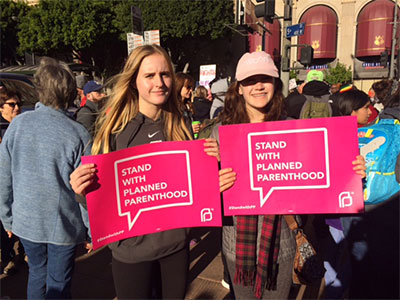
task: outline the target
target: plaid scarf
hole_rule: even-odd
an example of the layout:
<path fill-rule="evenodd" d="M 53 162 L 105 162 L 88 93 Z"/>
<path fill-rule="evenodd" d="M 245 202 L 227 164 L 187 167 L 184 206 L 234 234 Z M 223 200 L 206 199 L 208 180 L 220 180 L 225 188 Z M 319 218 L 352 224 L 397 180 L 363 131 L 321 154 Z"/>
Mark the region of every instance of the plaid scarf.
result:
<path fill-rule="evenodd" d="M 236 252 L 236 269 L 234 279 L 234 284 L 241 284 L 244 286 L 253 286 L 256 298 L 261 299 L 265 287 L 269 290 L 276 290 L 277 271 L 277 264 L 279 249 L 281 226 L 281 216 L 275 215 L 265 215 L 263 221 L 259 249 L 258 262 L 256 265 L 257 249 L 257 238 L 258 216 L 237 216 L 237 223 Z"/>

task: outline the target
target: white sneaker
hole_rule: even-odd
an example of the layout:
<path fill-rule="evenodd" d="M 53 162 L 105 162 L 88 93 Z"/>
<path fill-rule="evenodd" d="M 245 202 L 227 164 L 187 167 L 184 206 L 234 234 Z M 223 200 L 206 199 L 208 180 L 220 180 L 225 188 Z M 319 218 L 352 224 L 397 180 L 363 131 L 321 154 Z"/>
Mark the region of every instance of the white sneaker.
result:
<path fill-rule="evenodd" d="M 223 278 L 221 282 L 221 283 L 223 287 L 229 290 L 230 290 L 230 286 Z"/>

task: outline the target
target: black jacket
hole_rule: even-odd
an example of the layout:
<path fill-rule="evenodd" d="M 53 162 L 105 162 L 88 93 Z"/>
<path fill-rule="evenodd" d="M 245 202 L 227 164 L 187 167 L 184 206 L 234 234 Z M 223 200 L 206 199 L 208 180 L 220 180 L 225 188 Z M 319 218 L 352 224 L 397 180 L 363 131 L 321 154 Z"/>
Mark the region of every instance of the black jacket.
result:
<path fill-rule="evenodd" d="M 112 251 L 113 257 L 119 261 L 126 263 L 135 263 L 156 260 L 174 253 L 182 249 L 188 245 L 187 237 L 188 235 L 188 229 L 175 229 L 134 237 L 112 243 L 108 246 Z M 112 151 L 119 150 L 158 141 L 166 141 L 162 120 L 153 121 L 139 112 L 136 117 L 130 121 L 121 133 L 116 136 L 111 136 L 111 147 Z"/>
<path fill-rule="evenodd" d="M 296 89 L 293 93 L 289 94 L 284 101 L 285 111 L 286 109 L 287 116 L 295 119 L 299 119 L 301 110 L 307 98 L 303 95 L 309 95 L 313 96 L 318 97 L 329 94 L 329 85 L 321 81 L 313 80 L 304 85 L 301 95 Z M 340 116 L 339 110 L 337 104 L 334 100 L 334 96 L 332 94 L 330 97 L 331 101 L 332 113 L 333 116 Z"/>
<path fill-rule="evenodd" d="M 5 118 L 4 119 L 0 113 L 0 138 L 2 139 L 10 123 L 11 122 L 8 122 Z M 1 143 L 1 139 L 0 141 Z"/>
<path fill-rule="evenodd" d="M 93 137 L 94 133 L 95 128 L 94 128 L 96 120 L 98 115 L 100 103 L 95 103 L 89 100 L 87 100 L 84 106 L 79 108 L 75 114 L 76 118 L 76 121 L 82 124 L 89 132 Z"/>
<path fill-rule="evenodd" d="M 193 105 L 195 113 L 194 116 L 194 120 L 197 121 L 203 122 L 205 119 L 209 119 L 210 111 L 212 103 L 212 102 L 207 99 L 195 97 L 194 100 Z"/>

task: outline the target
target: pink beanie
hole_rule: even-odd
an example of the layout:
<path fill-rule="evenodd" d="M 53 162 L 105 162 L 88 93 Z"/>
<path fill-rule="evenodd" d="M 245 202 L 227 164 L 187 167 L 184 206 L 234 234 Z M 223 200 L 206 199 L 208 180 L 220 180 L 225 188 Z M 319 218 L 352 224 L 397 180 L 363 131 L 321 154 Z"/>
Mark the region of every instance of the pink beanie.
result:
<path fill-rule="evenodd" d="M 273 77 L 279 77 L 278 70 L 275 65 L 270 55 L 265 52 L 261 51 L 250 53 L 245 53 L 240 59 L 237 66 L 236 73 L 236 78 L 239 82 L 243 80 L 254 75 L 267 75 Z"/>

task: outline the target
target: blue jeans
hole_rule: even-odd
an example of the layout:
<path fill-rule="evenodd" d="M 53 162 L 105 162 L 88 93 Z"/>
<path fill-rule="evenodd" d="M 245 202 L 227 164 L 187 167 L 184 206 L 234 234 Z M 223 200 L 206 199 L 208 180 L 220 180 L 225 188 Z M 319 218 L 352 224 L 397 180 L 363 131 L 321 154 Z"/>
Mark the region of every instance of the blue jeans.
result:
<path fill-rule="evenodd" d="M 29 272 L 27 294 L 27 299 L 71 299 L 71 294 L 70 290 L 74 265 L 74 260 L 77 245 L 72 245 L 64 246 L 45 243 L 36 243 L 20 238 L 20 240 L 25 248 L 25 252 L 28 257 Z"/>

